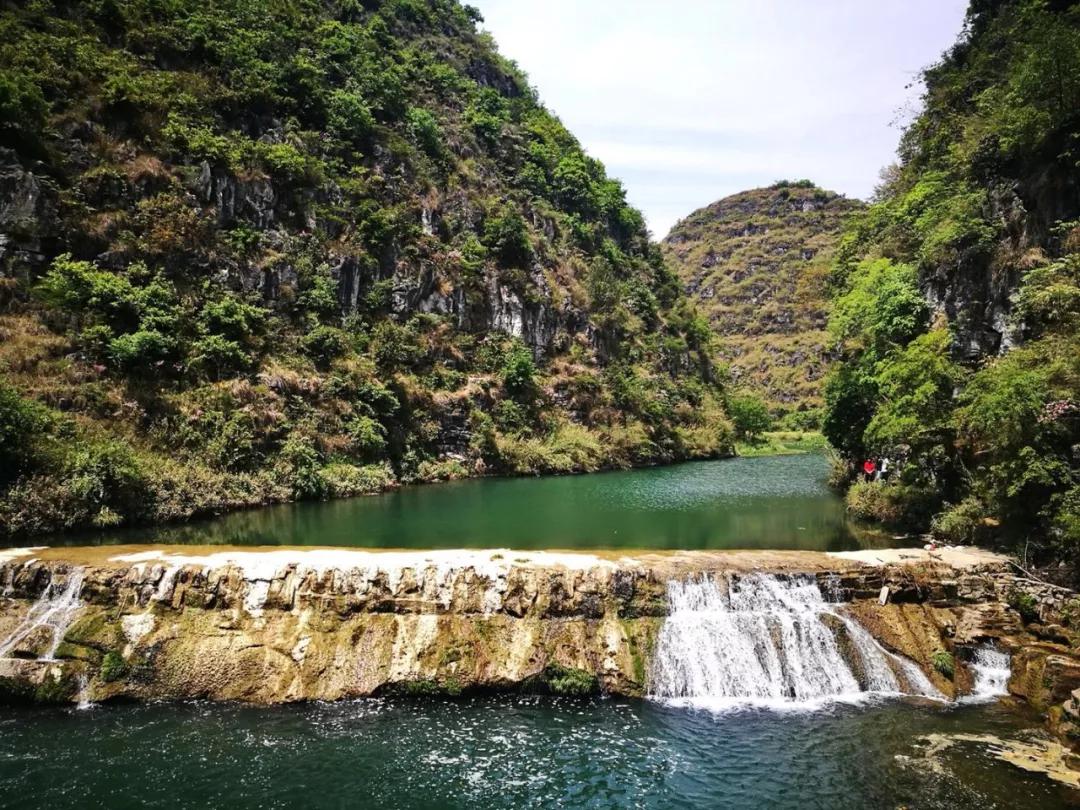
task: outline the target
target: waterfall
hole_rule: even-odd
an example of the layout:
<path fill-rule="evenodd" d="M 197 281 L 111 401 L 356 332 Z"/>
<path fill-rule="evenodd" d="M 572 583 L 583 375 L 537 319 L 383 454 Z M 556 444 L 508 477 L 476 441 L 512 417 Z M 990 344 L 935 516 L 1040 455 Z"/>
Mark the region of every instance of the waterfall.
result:
<path fill-rule="evenodd" d="M 78 690 L 76 694 L 77 703 L 76 709 L 82 711 L 92 709 L 95 705 L 89 697 L 89 680 L 85 673 L 78 674 Z"/>
<path fill-rule="evenodd" d="M 1007 694 L 1007 683 L 1011 673 L 1011 661 L 1009 655 L 992 644 L 987 644 L 976 648 L 974 657 L 969 665 L 974 677 L 973 693 L 961 699 L 964 703 L 988 702 Z"/>
<path fill-rule="evenodd" d="M 782 706 L 808 706 L 835 700 L 852 700 L 871 694 L 913 694 L 941 697 L 916 665 L 885 650 L 865 629 L 824 600 L 815 578 L 808 575 L 782 577 L 760 573 L 734 578 L 673 581 L 668 586 L 669 614 L 659 633 L 650 679 L 650 696 L 713 705 L 760 704 Z"/>
<path fill-rule="evenodd" d="M 50 642 L 45 652 L 39 658 L 43 660 L 53 660 L 66 631 L 78 611 L 82 606 L 79 597 L 83 582 L 83 568 L 74 568 L 68 574 L 66 580 L 62 584 L 57 581 L 55 575 L 14 632 L 0 644 L 0 658 L 8 657 L 13 650 L 42 628 L 46 629 L 50 635 Z"/>

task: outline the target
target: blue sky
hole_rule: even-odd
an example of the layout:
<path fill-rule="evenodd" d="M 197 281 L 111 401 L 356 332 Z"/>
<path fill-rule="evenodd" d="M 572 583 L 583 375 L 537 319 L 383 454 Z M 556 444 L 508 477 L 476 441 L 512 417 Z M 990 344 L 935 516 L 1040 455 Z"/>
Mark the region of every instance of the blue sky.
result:
<path fill-rule="evenodd" d="M 910 118 L 919 100 L 918 72 L 957 40 L 968 0 L 690 0 L 660 4 L 654 0 L 470 0 L 482 13 L 503 54 L 517 62 L 528 74 L 543 101 L 626 186 L 630 200 L 644 211 L 654 235 L 661 238 L 676 220 L 721 197 L 782 179 L 810 178 L 822 186 L 854 197 L 867 198 L 877 181 L 880 169 L 893 161 L 902 123 Z"/>

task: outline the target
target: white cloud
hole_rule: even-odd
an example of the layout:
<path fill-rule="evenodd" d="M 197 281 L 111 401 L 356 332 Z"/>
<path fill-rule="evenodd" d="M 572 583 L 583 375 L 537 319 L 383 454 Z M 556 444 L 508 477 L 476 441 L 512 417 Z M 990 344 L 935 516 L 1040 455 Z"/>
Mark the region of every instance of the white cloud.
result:
<path fill-rule="evenodd" d="M 676 219 L 722 196 L 784 177 L 804 177 L 850 196 L 865 197 L 872 191 L 880 168 L 893 160 L 900 131 L 893 124 L 899 110 L 917 99 L 916 75 L 956 40 L 967 0 L 687 0 L 678 4 L 639 0 L 547 0 L 542 4 L 515 0 L 475 0 L 503 53 L 525 69 L 545 102 L 628 189 L 628 197 L 644 211 L 654 233 L 662 237 Z"/>

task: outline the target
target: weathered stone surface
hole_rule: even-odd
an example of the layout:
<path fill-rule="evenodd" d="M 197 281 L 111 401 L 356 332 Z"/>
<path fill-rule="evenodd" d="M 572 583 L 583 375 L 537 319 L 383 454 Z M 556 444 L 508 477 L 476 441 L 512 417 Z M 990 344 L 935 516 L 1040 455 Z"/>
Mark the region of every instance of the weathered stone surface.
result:
<path fill-rule="evenodd" d="M 1000 560 L 983 554 L 937 561 L 912 552 L 869 563 L 856 557 L 799 552 L 685 552 L 614 556 L 503 551 L 379 553 L 354 550 L 211 550 L 201 555 L 181 547 L 142 550 L 56 549 L 0 552 L 0 638 L 10 637 L 55 577 L 82 570 L 81 609 L 66 628 L 54 662 L 8 659 L 0 662 L 0 695 L 13 699 L 76 699 L 72 683 L 85 675 L 85 697 L 150 699 L 209 698 L 267 703 L 319 699 L 328 700 L 386 693 L 456 694 L 468 690 L 541 689 L 564 683 L 626 696 L 645 694 L 656 638 L 667 613 L 667 584 L 674 579 L 722 574 L 730 579 L 754 572 L 814 574 L 827 600 L 838 603 L 887 649 L 914 660 L 948 697 L 969 692 L 972 680 L 965 664 L 973 647 L 992 638 L 1014 654 L 1016 665 L 1010 691 L 1044 709 L 1067 701 L 1080 685 L 1080 665 L 1069 646 L 1038 638 L 1037 632 L 1068 637 L 1068 617 L 1048 610 L 1045 623 L 1026 626 L 1007 601 L 1021 586 Z M 934 654 L 945 650 L 958 662 L 951 680 L 933 668 Z M 13 654 L 30 658 L 41 651 L 29 644 Z M 877 603 L 881 586 L 889 587 L 889 603 Z"/>

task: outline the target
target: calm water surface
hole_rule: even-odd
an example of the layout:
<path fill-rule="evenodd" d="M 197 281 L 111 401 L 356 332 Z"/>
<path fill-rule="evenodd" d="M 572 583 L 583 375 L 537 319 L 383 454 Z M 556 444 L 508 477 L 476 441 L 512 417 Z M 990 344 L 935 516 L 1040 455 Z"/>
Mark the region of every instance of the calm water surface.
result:
<path fill-rule="evenodd" d="M 811 713 L 752 711 L 718 714 L 639 701 L 503 697 L 444 702 L 398 702 L 377 700 L 271 708 L 197 704 L 114 705 L 85 710 L 0 710 L 0 806 L 13 808 L 168 807 L 284 808 L 288 807 L 431 808 L 618 807 L 781 808 L 1051 808 L 1075 806 L 1076 792 L 998 761 L 974 744 L 958 745 L 929 760 L 923 734 L 963 732 L 1017 736 L 1016 717 L 996 706 L 940 707 L 897 702 L 870 706 L 839 706 Z"/>
<path fill-rule="evenodd" d="M 50 544 L 153 543 L 350 546 L 400 548 L 512 547 L 521 549 L 624 548 L 697 549 L 756 548 L 828 550 L 855 548 L 859 544 L 845 518 L 842 502 L 824 486 L 829 464 L 822 455 L 806 455 L 690 463 L 667 467 L 589 475 L 519 479 L 484 479 L 406 488 L 383 495 L 322 503 L 302 503 L 243 512 L 177 528 L 69 535 L 45 540 Z"/>

